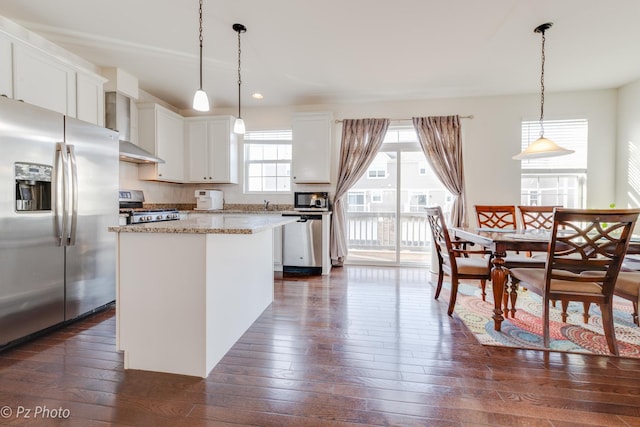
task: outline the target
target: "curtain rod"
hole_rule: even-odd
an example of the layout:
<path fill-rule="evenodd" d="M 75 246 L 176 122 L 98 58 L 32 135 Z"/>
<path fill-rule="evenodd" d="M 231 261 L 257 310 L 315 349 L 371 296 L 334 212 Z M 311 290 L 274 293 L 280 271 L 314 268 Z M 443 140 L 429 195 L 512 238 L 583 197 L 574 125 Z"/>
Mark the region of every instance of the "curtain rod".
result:
<path fill-rule="evenodd" d="M 409 119 L 390 119 L 391 122 L 406 121 L 412 121 L 412 118 L 407 118 Z M 458 116 L 462 119 L 473 119 L 474 117 L 474 115 L 469 115 L 465 116 Z M 337 119 L 336 118 L 335 123 L 341 123 L 344 121 L 342 120 Z"/>

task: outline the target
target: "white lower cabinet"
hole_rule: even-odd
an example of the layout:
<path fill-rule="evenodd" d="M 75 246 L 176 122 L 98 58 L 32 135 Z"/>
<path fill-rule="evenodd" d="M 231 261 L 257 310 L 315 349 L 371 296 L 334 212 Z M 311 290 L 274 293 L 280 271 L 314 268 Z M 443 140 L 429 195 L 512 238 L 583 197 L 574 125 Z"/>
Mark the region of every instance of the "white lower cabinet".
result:
<path fill-rule="evenodd" d="M 165 163 L 139 165 L 138 174 L 140 179 L 184 183 L 184 120 L 182 116 L 158 104 L 152 103 L 148 104 L 138 104 L 138 145 L 165 161 Z"/>
<path fill-rule="evenodd" d="M 195 183 L 238 183 L 238 145 L 237 136 L 232 131 L 233 123 L 235 118 L 231 116 L 217 116 L 211 117 L 185 118 L 185 136 L 187 152 L 187 181 Z"/>

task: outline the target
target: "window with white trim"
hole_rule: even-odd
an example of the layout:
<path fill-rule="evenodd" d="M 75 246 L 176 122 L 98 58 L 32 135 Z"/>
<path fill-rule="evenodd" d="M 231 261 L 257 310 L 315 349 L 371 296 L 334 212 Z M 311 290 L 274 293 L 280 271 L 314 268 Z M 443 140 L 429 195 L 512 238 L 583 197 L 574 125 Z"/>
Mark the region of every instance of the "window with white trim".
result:
<path fill-rule="evenodd" d="M 267 193 L 290 192 L 291 188 L 292 137 L 292 130 L 277 130 L 273 131 L 257 131 L 247 132 L 244 137 L 245 193 Z"/>
<path fill-rule="evenodd" d="M 421 161 L 419 162 L 418 163 L 418 175 L 421 176 L 426 176 L 429 170 L 426 161 Z"/>
<path fill-rule="evenodd" d="M 372 164 L 369 168 L 367 172 L 367 175 L 369 179 L 379 179 L 386 178 L 387 176 L 387 167 L 386 163 L 379 163 L 377 164 Z"/>
<path fill-rule="evenodd" d="M 365 191 L 348 191 L 348 206 L 350 211 L 362 212 L 366 211 L 365 195 Z"/>
<path fill-rule="evenodd" d="M 424 211 L 424 208 L 430 206 L 429 202 L 430 196 L 427 191 L 417 191 L 419 192 L 410 191 L 408 192 L 409 198 L 409 212 L 417 212 Z"/>
<path fill-rule="evenodd" d="M 574 208 L 582 208 L 586 206 L 587 151 L 588 143 L 588 121 L 584 119 L 554 120 L 544 121 L 544 136 L 561 146 L 576 151 L 572 154 L 556 157 L 521 160 L 521 205 L 558 205 Z M 540 137 L 540 121 L 522 121 L 522 149 Z"/>

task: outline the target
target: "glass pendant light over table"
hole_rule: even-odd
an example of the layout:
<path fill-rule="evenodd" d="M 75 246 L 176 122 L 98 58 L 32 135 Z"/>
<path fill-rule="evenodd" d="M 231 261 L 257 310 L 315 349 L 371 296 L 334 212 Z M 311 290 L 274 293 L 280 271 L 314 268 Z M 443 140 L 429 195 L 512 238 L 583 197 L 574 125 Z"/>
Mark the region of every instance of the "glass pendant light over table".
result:
<path fill-rule="evenodd" d="M 574 151 L 559 146 L 554 142 L 544 137 L 544 128 L 543 124 L 544 110 L 544 75 L 545 53 L 545 31 L 552 27 L 553 23 L 545 23 L 535 28 L 533 32 L 542 34 L 542 55 L 541 78 L 541 87 L 540 126 L 540 137 L 520 153 L 511 157 L 515 160 L 521 160 L 559 156 L 573 153 Z"/>
<path fill-rule="evenodd" d="M 233 131 L 237 134 L 245 134 L 245 125 L 244 121 L 241 116 L 241 86 L 242 82 L 241 77 L 241 34 L 247 31 L 246 27 L 241 24 L 237 23 L 232 26 L 233 30 L 237 32 L 238 36 L 238 102 L 238 116 L 235 121 Z"/>
<path fill-rule="evenodd" d="M 209 111 L 210 107 L 208 97 L 206 93 L 203 89 L 202 79 L 203 69 L 202 63 L 203 59 L 203 53 L 202 55 L 203 45 L 203 30 L 202 25 L 203 21 L 202 14 L 202 10 L 203 0 L 199 0 L 199 62 L 200 66 L 199 71 L 200 73 L 199 88 L 196 92 L 193 99 L 193 109 L 200 111 Z"/>

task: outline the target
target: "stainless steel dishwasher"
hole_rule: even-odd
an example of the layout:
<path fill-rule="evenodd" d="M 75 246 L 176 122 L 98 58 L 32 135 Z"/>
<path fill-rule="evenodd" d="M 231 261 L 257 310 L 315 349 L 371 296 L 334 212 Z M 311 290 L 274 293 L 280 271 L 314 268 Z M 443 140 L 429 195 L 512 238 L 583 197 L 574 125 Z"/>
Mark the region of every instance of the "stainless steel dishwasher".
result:
<path fill-rule="evenodd" d="M 294 213 L 289 214 L 283 214 L 283 216 L 294 216 L 299 217 L 296 222 L 284 225 L 283 234 L 283 273 L 290 273 L 314 275 L 318 275 L 322 274 L 322 214 Z"/>

